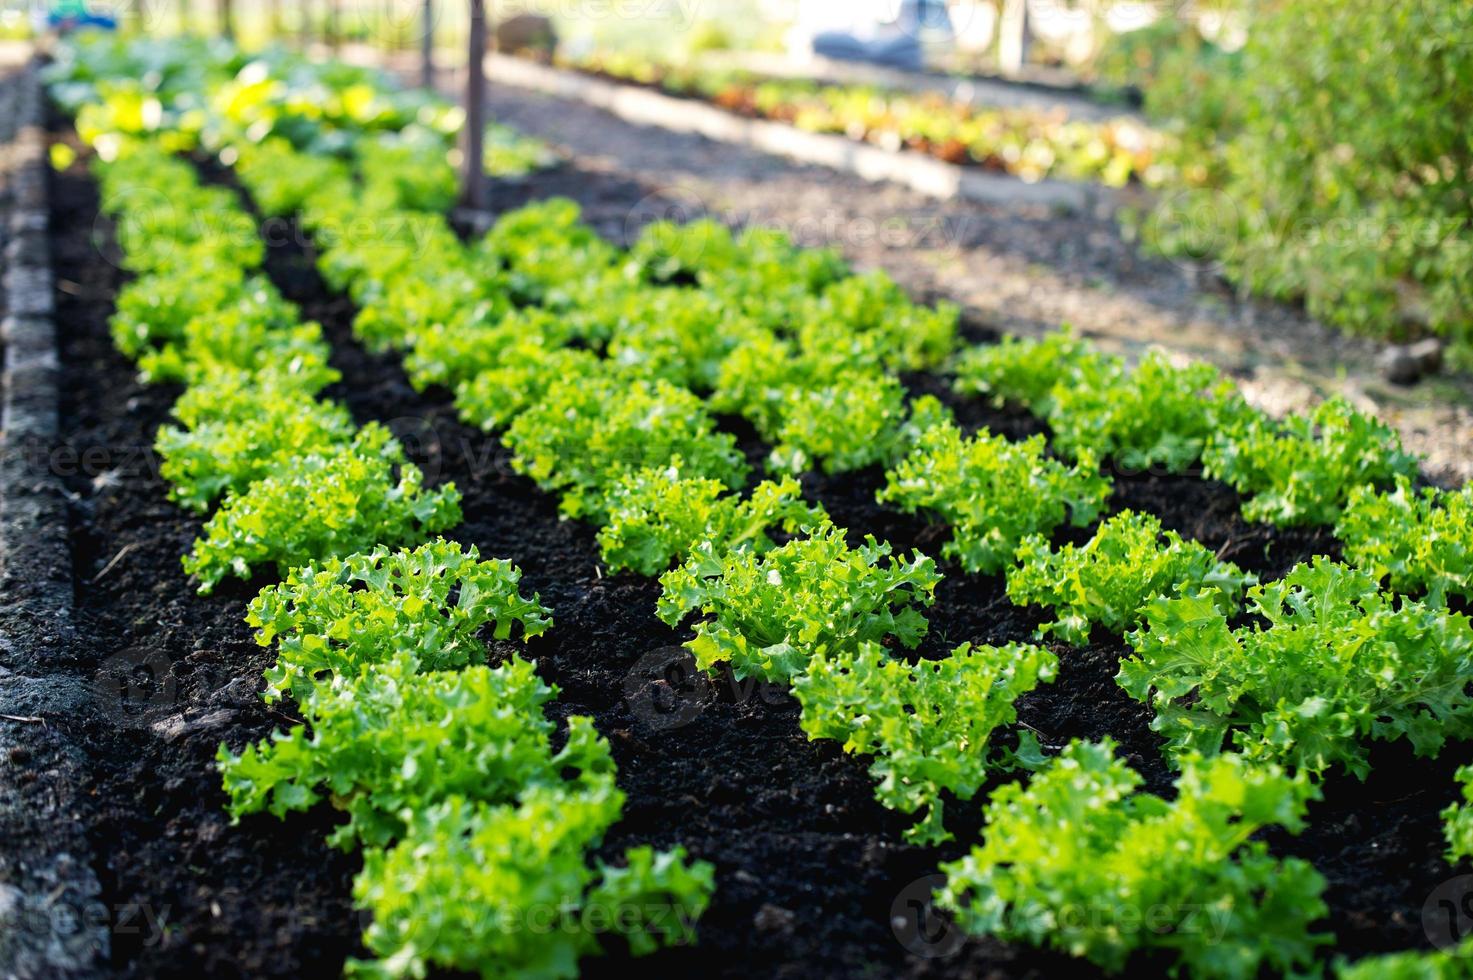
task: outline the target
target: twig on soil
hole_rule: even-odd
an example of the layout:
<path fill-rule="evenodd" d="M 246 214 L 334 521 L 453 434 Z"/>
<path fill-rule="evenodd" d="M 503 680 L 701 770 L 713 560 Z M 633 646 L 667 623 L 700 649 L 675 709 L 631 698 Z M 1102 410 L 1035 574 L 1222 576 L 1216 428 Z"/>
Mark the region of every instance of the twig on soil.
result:
<path fill-rule="evenodd" d="M 90 583 L 95 584 L 103 577 L 127 554 L 136 547 L 136 543 L 129 543 L 122 548 L 92 579 Z"/>
<path fill-rule="evenodd" d="M 0 714 L 0 720 L 4 720 L 18 723 L 29 724 L 46 724 L 45 719 L 41 717 L 23 716 L 19 716 Z"/>

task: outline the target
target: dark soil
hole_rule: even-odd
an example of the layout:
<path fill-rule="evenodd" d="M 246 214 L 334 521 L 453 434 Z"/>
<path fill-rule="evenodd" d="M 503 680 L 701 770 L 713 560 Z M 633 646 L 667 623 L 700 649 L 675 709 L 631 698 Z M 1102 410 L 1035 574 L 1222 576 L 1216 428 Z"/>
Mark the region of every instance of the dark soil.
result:
<path fill-rule="evenodd" d="M 352 306 L 325 290 L 295 229 L 283 225 L 267 262 L 271 278 L 325 328 L 345 380 L 326 394 L 347 404 L 358 419 L 389 422 L 434 482 L 454 481 L 464 494 L 465 521 L 453 536 L 523 568 L 525 585 L 555 611 L 557 627 L 529 647 L 543 676 L 561 688 L 555 715 L 589 714 L 612 743 L 629 805 L 601 852 L 608 857 L 633 844 L 680 845 L 717 866 L 717 890 L 695 948 L 662 953 L 636 967 L 650 976 L 931 977 L 1088 975 L 1081 963 L 987 940 L 955 948 L 941 931 L 909 953 L 891 926 L 926 889 L 919 881 L 979 838 L 978 806 L 953 805 L 958 842 L 935 850 L 902 845 L 906 820 L 876 804 L 864 763 L 800 734 L 796 704 L 783 690 L 702 679 L 678 645 L 685 637 L 655 619 L 656 582 L 601 572 L 592 528 L 559 520 L 554 499 L 512 473 L 498 440 L 459 424 L 445 392 L 415 393 L 394 357 L 369 355 L 350 335 Z M 168 502 L 150 445 L 177 391 L 140 386 L 108 338 L 106 321 L 122 274 L 99 257 L 95 187 L 77 166 L 52 181 L 59 318 L 68 383 L 62 412 L 74 513 L 81 670 L 126 678 L 112 727 L 91 733 L 98 778 L 93 843 L 109 908 L 145 907 L 168 923 L 162 936 L 115 927 L 113 967 L 120 976 L 271 976 L 332 974 L 360 947 L 348 890 L 359 860 L 322 845 L 335 816 L 327 808 L 283 822 L 261 815 L 230 826 L 212 757 L 222 740 L 237 749 L 293 719 L 260 703 L 259 680 L 272 655 L 256 646 L 241 616 L 260 583 L 227 585 L 210 597 L 198 597 L 179 566 L 201 523 Z M 1434 765 L 1388 750 L 1366 785 L 1334 778 L 1305 835 L 1272 841 L 1281 851 L 1311 858 L 1330 879 L 1331 928 L 1347 954 L 1425 946 L 1419 911 L 1431 890 L 1453 872 L 1442 861 L 1438 812 L 1454 795 L 1450 771 L 1470 754 L 1461 747 Z M 1102 636 L 1084 651 L 1058 647 L 1063 666 L 1059 682 L 1020 701 L 1020 715 L 1050 745 L 1111 735 L 1156 790 L 1170 786 L 1145 709 L 1112 682 L 1124 645 Z M 1260 574 L 1272 575 L 1333 544 L 1325 535 L 1285 535 L 1242 524 L 1230 489 L 1195 478 L 1120 474 L 1115 504 L 1146 509 Z M 1007 602 L 1000 580 L 947 570 L 920 656 L 938 656 L 958 643 L 1026 640 L 1041 617 Z M 900 549 L 938 549 L 945 531 L 874 505 L 877 471 L 842 478 L 808 477 L 804 485 L 845 526 L 891 541 Z M 567 168 L 500 189 L 500 209 L 554 193 L 576 197 L 599 229 L 616 237 L 646 186 Z M 1018 436 L 1037 430 L 1033 419 L 955 400 L 936 378 L 911 383 L 949 399 L 965 422 Z M 586 964 L 591 975 L 627 973 L 631 967 L 614 957 Z"/>

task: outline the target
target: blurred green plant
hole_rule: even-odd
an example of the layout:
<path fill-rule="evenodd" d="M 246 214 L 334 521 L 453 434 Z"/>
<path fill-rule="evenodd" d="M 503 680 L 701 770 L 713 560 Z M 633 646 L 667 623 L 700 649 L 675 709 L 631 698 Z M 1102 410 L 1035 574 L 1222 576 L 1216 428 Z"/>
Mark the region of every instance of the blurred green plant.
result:
<path fill-rule="evenodd" d="M 1148 244 L 1163 252 L 1221 259 L 1226 275 L 1250 291 L 1305 303 L 1311 313 L 1342 329 L 1398 340 L 1438 333 L 1453 342 L 1455 362 L 1473 362 L 1473 286 L 1467 271 L 1473 263 L 1473 148 L 1465 124 L 1473 110 L 1473 7 L 1462 0 L 1431 0 L 1402 4 L 1369 4 L 1356 0 L 1257 0 L 1247 44 L 1238 57 L 1203 61 L 1191 72 L 1162 71 L 1147 99 L 1153 113 L 1176 117 L 1184 154 L 1199 164 L 1179 170 L 1182 194 L 1168 195 L 1141 229 Z"/>

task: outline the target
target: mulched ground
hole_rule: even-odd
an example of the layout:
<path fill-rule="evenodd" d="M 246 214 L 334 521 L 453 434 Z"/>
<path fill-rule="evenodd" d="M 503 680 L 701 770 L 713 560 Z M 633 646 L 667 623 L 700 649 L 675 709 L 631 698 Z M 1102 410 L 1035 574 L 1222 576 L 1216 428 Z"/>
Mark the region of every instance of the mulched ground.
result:
<path fill-rule="evenodd" d="M 324 290 L 300 237 L 284 225 L 267 269 L 289 298 L 325 327 L 344 381 L 326 394 L 347 404 L 358 420 L 389 422 L 434 482 L 454 481 L 464 493 L 465 522 L 453 536 L 523 568 L 525 586 L 555 610 L 556 628 L 529 648 L 542 675 L 562 688 L 555 715 L 590 714 L 613 746 L 628 804 L 603 853 L 639 843 L 679 845 L 716 865 L 718 888 L 697 948 L 665 952 L 636 967 L 650 976 L 933 977 L 1088 975 L 1076 961 L 989 941 L 960 944 L 921 904 L 926 876 L 978 838 L 977 807 L 953 804 L 960 841 L 936 850 L 901 845 L 906 820 L 875 804 L 865 764 L 800 734 L 796 704 L 783 690 L 701 678 L 678 644 L 690 634 L 669 630 L 653 616 L 658 587 L 653 580 L 601 574 L 592 528 L 558 520 L 554 499 L 512 473 L 498 441 L 457 423 L 446 392 L 414 393 L 395 358 L 369 355 L 350 337 L 351 305 Z M 178 565 L 201 524 L 168 502 L 150 445 L 178 390 L 141 386 L 107 337 L 106 321 L 122 275 L 99 256 L 107 236 L 90 179 L 76 166 L 53 179 L 53 236 L 65 385 L 63 457 L 74 502 L 80 668 L 112 682 L 111 723 L 90 733 L 96 772 L 94 846 L 107 904 L 149 910 L 115 931 L 113 968 L 124 976 L 278 976 L 334 973 L 360 946 L 348 889 L 359 860 L 321 844 L 335 817 L 327 808 L 282 822 L 263 815 L 230 827 L 212 759 L 222 739 L 236 749 L 293 719 L 259 702 L 259 678 L 272 656 L 254 644 L 241 616 L 262 582 L 228 584 L 208 599 L 196 595 Z M 1305 836 L 1272 840 L 1275 849 L 1311 858 L 1330 880 L 1331 928 L 1350 954 L 1425 945 L 1420 912 L 1432 888 L 1454 874 L 1442 861 L 1437 811 L 1453 798 L 1451 770 L 1471 754 L 1463 746 L 1433 765 L 1387 750 L 1367 784 L 1334 778 Z M 1059 682 L 1020 701 L 1020 715 L 1051 745 L 1110 734 L 1158 790 L 1169 784 L 1145 710 L 1112 682 L 1123 644 L 1103 635 L 1083 651 L 1062 648 Z M 1334 545 L 1325 533 L 1286 535 L 1242 524 L 1230 489 L 1197 478 L 1120 474 L 1115 504 L 1158 512 L 1167 523 L 1268 577 Z M 1006 602 L 1001 579 L 950 573 L 940 589 L 921 656 L 938 657 L 958 643 L 1026 640 L 1041 617 Z M 579 199 L 595 225 L 614 238 L 652 188 L 629 180 L 571 168 L 498 189 L 498 209 L 557 193 Z M 944 533 L 874 505 L 878 470 L 840 478 L 808 477 L 804 485 L 842 525 L 910 547 L 938 550 Z M 939 378 L 919 377 L 911 386 L 947 399 L 965 422 L 1018 436 L 1039 430 L 1035 420 L 954 399 Z M 616 957 L 586 964 L 589 976 L 629 971 Z M 733 423 L 754 459 L 766 454 L 750 433 Z"/>

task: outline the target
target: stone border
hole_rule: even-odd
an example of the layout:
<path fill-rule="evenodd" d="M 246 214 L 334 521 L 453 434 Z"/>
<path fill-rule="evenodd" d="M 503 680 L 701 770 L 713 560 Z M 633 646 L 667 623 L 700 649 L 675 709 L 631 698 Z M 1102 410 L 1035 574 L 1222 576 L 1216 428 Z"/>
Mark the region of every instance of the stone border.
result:
<path fill-rule="evenodd" d="M 974 168 L 949 164 L 913 150 L 890 151 L 841 136 L 806 132 L 782 123 L 746 118 L 697 101 L 677 98 L 644 88 L 621 84 L 504 55 L 489 54 L 484 62 L 488 79 L 582 102 L 607 111 L 631 123 L 702 135 L 716 141 L 743 145 L 804 163 L 824 166 L 872 181 L 890 181 L 939 199 L 959 198 L 982 203 L 1022 203 L 1082 211 L 1115 201 L 1113 191 L 1100 185 L 1047 179 L 1035 183 Z"/>
<path fill-rule="evenodd" d="M 88 760 L 77 738 L 96 711 L 87 682 L 67 667 L 72 655 L 73 577 L 65 487 L 47 462 L 58 439 L 60 369 L 54 320 L 54 286 L 48 242 L 47 148 L 39 58 L 11 77 L 14 140 L 4 148 L 9 210 L 2 278 L 5 315 L 0 332 L 4 344 L 2 420 L 0 430 L 0 592 L 5 600 L 0 622 L 0 841 L 0 978 L 96 976 L 109 953 L 109 928 L 85 830 L 88 806 L 83 791 Z"/>

